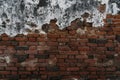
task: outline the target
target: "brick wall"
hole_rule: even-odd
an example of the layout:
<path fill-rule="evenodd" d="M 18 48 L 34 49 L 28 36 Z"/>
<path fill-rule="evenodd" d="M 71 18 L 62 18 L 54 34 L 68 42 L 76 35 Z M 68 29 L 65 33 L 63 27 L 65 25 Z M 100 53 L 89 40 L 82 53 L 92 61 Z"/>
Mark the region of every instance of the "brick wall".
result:
<path fill-rule="evenodd" d="M 37 33 L 25 35 L 20 34 L 14 37 L 10 37 L 3 33 L 0 37 L 0 80 L 78 80 L 119 80 L 120 78 L 120 26 L 120 15 L 117 15 L 113 16 L 109 14 L 105 20 L 105 26 L 103 27 L 95 28 L 88 26 L 90 27 L 78 28 L 80 27 L 76 28 L 73 27 L 77 25 L 73 22 L 70 26 L 63 30 L 58 30 L 49 32 L 46 34 L 35 34 Z"/>

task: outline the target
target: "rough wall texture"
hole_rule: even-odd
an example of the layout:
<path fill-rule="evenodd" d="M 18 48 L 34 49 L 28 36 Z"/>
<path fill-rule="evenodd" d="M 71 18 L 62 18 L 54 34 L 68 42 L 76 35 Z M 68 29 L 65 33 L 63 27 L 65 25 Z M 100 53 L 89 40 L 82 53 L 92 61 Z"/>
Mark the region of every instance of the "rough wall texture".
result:
<path fill-rule="evenodd" d="M 76 27 L 76 22 L 71 23 L 71 26 L 68 27 L 63 30 L 61 30 L 53 29 L 46 34 L 39 34 L 33 33 L 35 34 L 21 35 L 21 34 L 14 37 L 10 37 L 3 33 L 0 37 L 0 80 L 119 80 L 120 78 L 120 25 L 120 15 L 114 15 L 116 16 L 108 15 L 107 14 L 107 19 L 103 21 L 105 21 L 105 26 L 100 28 L 95 28 L 88 26 L 86 22 L 84 27 Z"/>

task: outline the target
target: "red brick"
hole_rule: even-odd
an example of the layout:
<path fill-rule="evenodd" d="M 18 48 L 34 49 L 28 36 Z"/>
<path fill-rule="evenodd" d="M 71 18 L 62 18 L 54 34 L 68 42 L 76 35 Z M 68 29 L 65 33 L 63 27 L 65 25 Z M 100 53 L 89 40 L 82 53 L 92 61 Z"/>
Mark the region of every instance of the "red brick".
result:
<path fill-rule="evenodd" d="M 100 78 L 96 75 L 91 75 L 90 74 L 89 79 L 97 79 Z"/>
<path fill-rule="evenodd" d="M 58 42 L 47 42 L 47 45 L 50 46 L 58 46 Z"/>
<path fill-rule="evenodd" d="M 38 51 L 36 50 L 28 50 L 27 49 L 26 54 L 37 54 Z"/>
<path fill-rule="evenodd" d="M 9 39 L 9 37 L 2 37 L 3 42 L 4 41 L 8 41 Z"/>
<path fill-rule="evenodd" d="M 61 51 L 58 53 L 63 54 L 74 55 L 78 54 L 78 51 Z"/>
<path fill-rule="evenodd" d="M 36 50 L 37 47 L 35 46 L 31 46 L 30 45 L 29 50 Z"/>
<path fill-rule="evenodd" d="M 69 54 L 68 59 L 75 59 L 75 56 L 74 55 L 70 55 Z"/>
<path fill-rule="evenodd" d="M 6 71 L 7 70 L 17 71 L 18 70 L 17 67 L 6 67 Z"/>
<path fill-rule="evenodd" d="M 75 35 L 76 34 L 76 30 L 72 30 L 70 31 L 69 32 L 70 35 Z"/>
<path fill-rule="evenodd" d="M 77 67 L 71 67 L 66 69 L 68 70 L 66 71 L 79 71 L 79 68 Z"/>
<path fill-rule="evenodd" d="M 31 46 L 37 46 L 38 44 L 38 42 L 27 42 L 26 45 Z"/>
<path fill-rule="evenodd" d="M 114 15 L 115 20 L 116 19 L 120 19 L 120 14 L 116 14 L 118 15 Z"/>
<path fill-rule="evenodd" d="M 48 46 L 37 46 L 37 50 L 49 50 L 51 48 Z"/>
<path fill-rule="evenodd" d="M 17 73 L 17 71 L 12 71 L 11 73 L 12 75 L 16 75 Z"/>
<path fill-rule="evenodd" d="M 97 67 L 88 67 L 87 70 L 90 71 L 96 72 L 97 71 Z"/>
<path fill-rule="evenodd" d="M 76 55 L 76 57 L 74 58 L 81 59 L 87 59 L 89 57 L 86 55 Z"/>
<path fill-rule="evenodd" d="M 32 73 L 28 71 L 20 71 L 17 73 L 23 75 L 28 74 L 28 75 Z"/>
<path fill-rule="evenodd" d="M 41 71 L 45 71 L 47 69 L 43 67 L 42 67 L 38 69 Z"/>
<path fill-rule="evenodd" d="M 0 54 L 3 54 L 4 51 L 2 50 L 0 50 Z"/>
<path fill-rule="evenodd" d="M 47 38 L 59 38 L 59 35 L 57 34 L 50 34 L 50 32 L 47 36 L 49 37 Z"/>
<path fill-rule="evenodd" d="M 36 40 L 36 38 L 29 38 L 30 43 L 31 42 L 35 42 Z"/>
<path fill-rule="evenodd" d="M 71 49 L 67 46 L 58 46 L 58 50 L 63 51 L 69 51 Z"/>
<path fill-rule="evenodd" d="M 27 43 L 23 41 L 22 41 L 20 43 L 19 41 L 19 46 L 23 46 Z"/>
<path fill-rule="evenodd" d="M 87 43 L 88 41 L 88 39 L 78 39 L 80 40 L 76 40 L 79 41 L 81 43 Z"/>
<path fill-rule="evenodd" d="M 65 62 L 70 63 L 76 63 L 78 61 L 74 59 L 66 59 Z M 69 65 L 70 65 L 70 64 L 69 63 Z"/>
<path fill-rule="evenodd" d="M 114 43 L 109 43 L 105 44 L 105 47 L 110 47 L 114 46 Z"/>
<path fill-rule="evenodd" d="M 117 32 L 118 31 L 119 32 L 120 31 L 120 27 L 119 26 L 117 27 L 113 27 L 113 31 Z"/>
<path fill-rule="evenodd" d="M 5 33 L 1 34 L 1 37 L 7 37 L 9 36 Z"/>
<path fill-rule="evenodd" d="M 6 46 L 0 46 L 0 50 L 5 49 L 6 49 Z"/>
<path fill-rule="evenodd" d="M 117 69 L 114 67 L 110 67 L 106 68 L 106 71 L 115 71 Z"/>
<path fill-rule="evenodd" d="M 104 36 L 108 39 L 115 40 L 115 35 L 111 35 L 109 36 Z"/>
<path fill-rule="evenodd" d="M 104 31 L 100 31 L 95 33 L 98 35 L 105 35 L 107 33 Z"/>
<path fill-rule="evenodd" d="M 60 42 L 68 42 L 70 40 L 67 38 L 58 38 L 57 41 Z"/>
<path fill-rule="evenodd" d="M 15 40 L 18 41 L 27 41 L 27 38 L 25 37 L 16 37 Z"/>
<path fill-rule="evenodd" d="M 86 39 L 88 37 L 85 35 L 79 35 L 78 38 L 82 39 Z"/>
<path fill-rule="evenodd" d="M 111 14 L 107 14 L 107 17 L 105 18 L 113 18 L 115 17 Z"/>
<path fill-rule="evenodd" d="M 113 22 L 116 23 L 120 22 L 120 19 L 113 19 Z"/>
<path fill-rule="evenodd" d="M 34 34 L 36 33 L 32 34 L 27 34 L 27 37 L 39 37 L 39 34 Z"/>
<path fill-rule="evenodd" d="M 60 67 L 61 72 L 62 71 L 66 71 L 66 68 L 64 67 Z"/>
<path fill-rule="evenodd" d="M 0 71 L 1 76 L 2 75 L 7 75 L 12 73 L 9 71 Z"/>
<path fill-rule="evenodd" d="M 69 56 L 67 55 L 63 54 L 65 55 L 58 55 L 55 57 L 60 58 L 67 58 Z"/>
<path fill-rule="evenodd" d="M 105 51 L 106 49 L 106 47 L 97 47 L 96 50 L 101 51 Z"/>
<path fill-rule="evenodd" d="M 47 38 L 37 38 L 37 41 L 41 42 L 45 42 L 48 41 Z"/>
<path fill-rule="evenodd" d="M 87 43 L 88 46 L 93 47 L 97 47 L 97 44 L 93 43 Z"/>
<path fill-rule="evenodd" d="M 89 47 L 78 47 L 78 50 L 83 51 L 89 51 L 90 50 Z"/>

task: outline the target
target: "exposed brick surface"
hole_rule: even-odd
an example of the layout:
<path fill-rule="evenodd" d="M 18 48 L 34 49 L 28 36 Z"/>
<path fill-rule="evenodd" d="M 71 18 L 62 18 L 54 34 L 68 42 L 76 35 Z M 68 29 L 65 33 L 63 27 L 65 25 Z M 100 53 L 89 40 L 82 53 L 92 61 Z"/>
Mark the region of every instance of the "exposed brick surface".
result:
<path fill-rule="evenodd" d="M 106 19 L 104 20 L 105 24 L 105 26 L 100 28 L 86 27 L 86 31 L 83 30 L 84 33 L 80 33 L 78 29 L 71 26 L 68 27 L 63 30 L 51 31 L 46 34 L 35 34 L 37 33 L 25 35 L 20 34 L 14 37 L 10 37 L 6 34 L 2 34 L 0 37 L 0 80 L 78 80 L 119 80 L 120 78 L 120 48 L 120 15 L 112 15 L 108 14 Z M 73 25 L 77 25 L 74 23 L 70 24 Z M 100 8 L 104 8 L 104 6 Z"/>

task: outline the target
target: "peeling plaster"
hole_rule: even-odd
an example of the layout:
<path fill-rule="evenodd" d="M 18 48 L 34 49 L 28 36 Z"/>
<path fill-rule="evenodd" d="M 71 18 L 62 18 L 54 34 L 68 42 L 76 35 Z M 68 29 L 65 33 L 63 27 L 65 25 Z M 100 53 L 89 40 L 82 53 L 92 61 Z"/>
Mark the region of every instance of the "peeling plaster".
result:
<path fill-rule="evenodd" d="M 93 23 L 93 27 L 100 27 L 104 25 L 103 19 L 105 19 L 107 14 L 111 14 L 113 15 L 118 14 L 118 13 L 120 10 L 119 4 L 119 0 L 115 1 L 117 0 L 66 0 L 68 1 L 62 0 L 64 1 L 58 0 L 46 0 L 42 1 L 36 0 L 1 0 L 0 3 L 0 34 L 5 33 L 6 33 L 11 36 L 14 36 L 18 34 L 26 34 L 30 33 L 26 31 L 26 29 L 30 29 L 27 31 L 34 32 L 33 28 L 39 30 L 37 31 L 43 34 L 46 34 L 43 32 L 41 32 L 41 26 L 46 23 L 49 23 L 51 19 L 57 18 L 56 19 L 58 20 L 57 25 L 58 25 L 60 29 L 62 29 L 70 25 L 70 22 L 76 19 L 77 18 L 81 18 L 82 20 L 82 15 L 86 12 L 90 14 L 91 15 L 87 18 L 87 22 L 91 22 Z M 105 8 L 103 12 L 100 12 L 98 8 L 101 6 L 99 5 L 104 5 L 105 7 L 103 8 Z M 34 26 L 31 24 L 35 24 Z"/>

